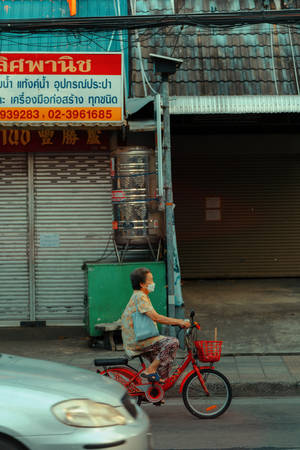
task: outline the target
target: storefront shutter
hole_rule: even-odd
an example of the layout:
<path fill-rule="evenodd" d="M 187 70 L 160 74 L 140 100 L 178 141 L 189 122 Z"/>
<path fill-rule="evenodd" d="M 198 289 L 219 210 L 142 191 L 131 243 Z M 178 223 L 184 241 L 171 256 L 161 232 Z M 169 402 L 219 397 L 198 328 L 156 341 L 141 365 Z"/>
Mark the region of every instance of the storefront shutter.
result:
<path fill-rule="evenodd" d="M 111 184 L 108 153 L 47 154 L 37 153 L 35 157 L 35 206 L 36 210 L 35 223 L 36 271 L 36 319 L 47 320 L 47 324 L 55 321 L 63 324 L 72 323 L 82 323 L 84 316 L 84 273 L 81 265 L 87 260 L 92 260 L 113 254 L 112 242 L 110 238 L 112 229 Z"/>
<path fill-rule="evenodd" d="M 0 157 L 0 322 L 6 321 L 6 323 L 27 319 L 29 318 L 29 281 L 27 255 L 28 238 L 27 223 L 27 163 L 26 154 L 1 154 Z"/>
<path fill-rule="evenodd" d="M 198 141 L 187 147 L 181 138 L 173 152 L 173 173 L 176 226 L 180 259 L 183 277 L 191 278 L 299 277 L 300 273 L 300 154 L 298 150 L 298 136 L 281 135 L 251 136 L 246 135 L 234 136 L 200 136 Z"/>

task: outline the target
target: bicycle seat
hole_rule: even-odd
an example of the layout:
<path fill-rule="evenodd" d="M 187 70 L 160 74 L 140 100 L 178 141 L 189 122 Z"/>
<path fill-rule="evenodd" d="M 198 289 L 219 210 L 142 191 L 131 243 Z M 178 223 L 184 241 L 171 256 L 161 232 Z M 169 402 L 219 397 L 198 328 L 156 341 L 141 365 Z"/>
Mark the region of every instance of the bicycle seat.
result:
<path fill-rule="evenodd" d="M 97 366 L 104 366 L 123 365 L 127 365 L 128 363 L 128 358 L 123 357 L 125 358 L 120 358 L 106 359 L 108 358 L 102 359 L 95 359 L 94 361 L 94 365 Z"/>

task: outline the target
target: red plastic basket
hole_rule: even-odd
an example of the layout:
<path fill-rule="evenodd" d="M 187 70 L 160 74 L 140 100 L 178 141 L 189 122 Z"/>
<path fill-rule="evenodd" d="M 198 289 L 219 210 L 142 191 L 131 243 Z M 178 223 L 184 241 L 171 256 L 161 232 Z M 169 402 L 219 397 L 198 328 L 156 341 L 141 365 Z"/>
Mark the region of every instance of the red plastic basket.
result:
<path fill-rule="evenodd" d="M 223 341 L 209 341 L 204 340 L 200 341 L 195 341 L 195 346 L 197 350 L 199 360 L 203 362 L 216 362 L 220 360 Z"/>

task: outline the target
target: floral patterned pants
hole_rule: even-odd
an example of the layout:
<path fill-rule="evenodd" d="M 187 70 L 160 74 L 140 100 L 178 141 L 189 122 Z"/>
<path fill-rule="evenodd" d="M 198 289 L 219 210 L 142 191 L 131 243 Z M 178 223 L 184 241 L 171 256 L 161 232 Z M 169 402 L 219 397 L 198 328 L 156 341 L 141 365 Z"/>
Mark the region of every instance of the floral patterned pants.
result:
<path fill-rule="evenodd" d="M 157 342 L 145 348 L 142 355 L 152 363 L 154 359 L 158 359 L 160 361 L 160 365 L 158 369 L 158 373 L 161 378 L 167 378 L 171 369 L 174 360 L 176 356 L 177 349 L 179 348 L 179 342 L 177 338 L 171 337 L 165 337 Z"/>

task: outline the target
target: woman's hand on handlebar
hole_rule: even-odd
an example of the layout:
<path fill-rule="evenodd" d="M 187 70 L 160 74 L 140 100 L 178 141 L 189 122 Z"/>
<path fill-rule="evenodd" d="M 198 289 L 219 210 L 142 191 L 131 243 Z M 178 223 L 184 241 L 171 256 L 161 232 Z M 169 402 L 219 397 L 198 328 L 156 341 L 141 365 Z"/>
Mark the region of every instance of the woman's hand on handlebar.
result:
<path fill-rule="evenodd" d="M 178 322 L 178 326 L 180 326 L 182 328 L 190 328 L 191 324 L 190 325 L 190 321 L 186 320 L 181 320 L 181 318 Z"/>

